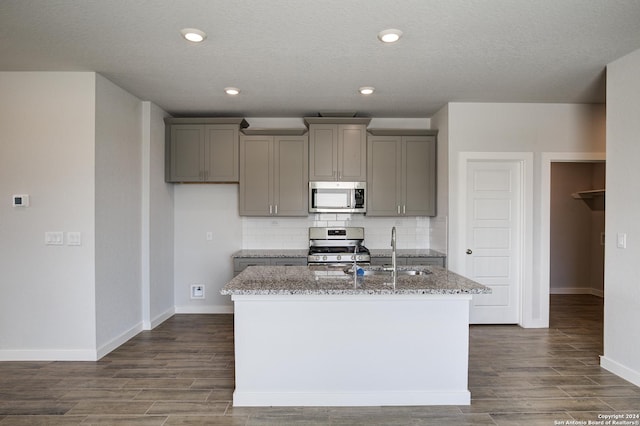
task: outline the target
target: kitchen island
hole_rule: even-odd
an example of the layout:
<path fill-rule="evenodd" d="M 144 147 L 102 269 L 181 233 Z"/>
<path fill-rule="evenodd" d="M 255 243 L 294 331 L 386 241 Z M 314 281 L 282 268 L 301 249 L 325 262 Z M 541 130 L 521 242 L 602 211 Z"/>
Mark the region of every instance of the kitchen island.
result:
<path fill-rule="evenodd" d="M 327 267 L 283 266 L 250 266 L 227 284 L 221 292 L 234 300 L 236 384 L 233 399 L 234 406 L 355 406 L 378 405 L 469 405 L 470 393 L 467 388 L 469 305 L 472 294 L 489 293 L 489 288 L 439 267 L 398 267 L 422 271 L 422 275 L 398 275 L 395 291 L 388 275 L 369 275 L 357 278 Z"/>

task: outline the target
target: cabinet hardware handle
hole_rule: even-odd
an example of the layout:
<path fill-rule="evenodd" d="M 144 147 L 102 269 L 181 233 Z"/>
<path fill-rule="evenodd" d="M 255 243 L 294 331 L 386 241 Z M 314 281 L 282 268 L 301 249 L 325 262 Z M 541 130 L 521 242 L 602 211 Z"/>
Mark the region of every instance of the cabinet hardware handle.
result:
<path fill-rule="evenodd" d="M 272 205 L 270 205 L 269 208 L 269 213 L 271 216 L 272 212 Z"/>
<path fill-rule="evenodd" d="M 473 253 L 471 249 L 467 249 L 466 252 L 467 255 L 471 255 Z"/>
<path fill-rule="evenodd" d="M 397 214 L 400 214 L 400 205 L 397 205 Z"/>
<path fill-rule="evenodd" d="M 403 205 L 403 214 L 406 214 L 406 205 Z"/>
<path fill-rule="evenodd" d="M 279 214 L 278 213 L 278 205 L 275 205 L 275 215 Z"/>

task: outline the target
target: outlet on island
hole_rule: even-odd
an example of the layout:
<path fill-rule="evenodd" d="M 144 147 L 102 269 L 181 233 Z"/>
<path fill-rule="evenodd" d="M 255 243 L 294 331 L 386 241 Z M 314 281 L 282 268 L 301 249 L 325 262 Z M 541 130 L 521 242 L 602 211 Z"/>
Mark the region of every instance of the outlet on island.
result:
<path fill-rule="evenodd" d="M 204 285 L 194 284 L 196 285 L 191 285 L 191 289 L 190 294 L 191 299 L 204 299 L 205 297 L 205 289 Z"/>

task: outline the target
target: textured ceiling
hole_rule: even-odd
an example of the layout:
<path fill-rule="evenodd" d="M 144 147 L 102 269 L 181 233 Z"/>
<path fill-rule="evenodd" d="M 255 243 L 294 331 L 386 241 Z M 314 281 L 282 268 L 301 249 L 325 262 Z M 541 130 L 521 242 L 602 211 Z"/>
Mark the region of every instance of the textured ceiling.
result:
<path fill-rule="evenodd" d="M 604 102 L 604 76 L 606 64 L 640 48 L 640 0 L 198 0 L 0 0 L 0 71 L 96 71 L 143 100 L 149 100 L 175 115 L 240 115 L 258 117 L 314 116 L 318 111 L 357 111 L 359 115 L 385 117 L 429 117 L 448 102 Z M 187 44 L 179 35 L 180 28 L 197 27 L 209 34 L 206 41 L 198 45 Z M 405 36 L 395 45 L 384 45 L 376 39 L 377 32 L 389 28 L 400 28 Z M 367 98 L 356 93 L 359 86 L 376 86 L 376 92 Z M 241 95 L 233 99 L 222 92 L 227 85 L 241 88 Z"/>

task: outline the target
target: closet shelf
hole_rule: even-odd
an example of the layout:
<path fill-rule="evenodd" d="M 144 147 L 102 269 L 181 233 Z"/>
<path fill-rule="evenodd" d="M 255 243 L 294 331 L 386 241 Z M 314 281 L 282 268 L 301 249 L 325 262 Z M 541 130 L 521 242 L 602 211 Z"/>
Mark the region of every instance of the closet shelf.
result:
<path fill-rule="evenodd" d="M 605 189 L 600 189 L 596 190 L 579 191 L 572 194 L 572 198 L 584 201 L 591 210 L 600 211 L 605 211 Z"/>
<path fill-rule="evenodd" d="M 596 190 L 593 190 L 579 191 L 572 194 L 573 199 L 592 199 L 599 196 L 603 196 L 604 198 L 605 193 L 605 189 L 600 189 Z"/>

